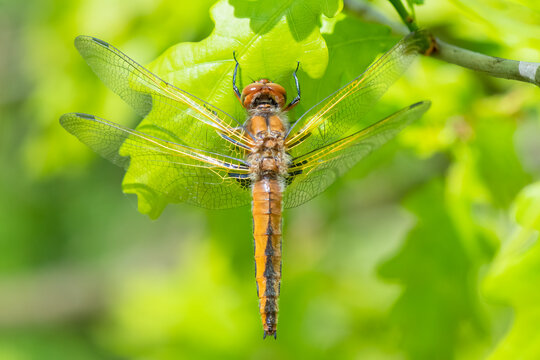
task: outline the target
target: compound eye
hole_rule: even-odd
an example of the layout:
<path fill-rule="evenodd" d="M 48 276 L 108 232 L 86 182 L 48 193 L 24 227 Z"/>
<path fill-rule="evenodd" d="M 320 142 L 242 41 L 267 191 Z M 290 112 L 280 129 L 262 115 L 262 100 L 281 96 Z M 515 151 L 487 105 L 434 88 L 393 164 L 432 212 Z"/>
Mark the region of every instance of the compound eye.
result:
<path fill-rule="evenodd" d="M 254 83 L 252 83 L 244 88 L 242 92 L 242 101 L 243 105 L 247 108 L 251 102 L 254 94 L 260 91 L 262 87 L 262 84 Z"/>
<path fill-rule="evenodd" d="M 286 90 L 280 85 L 276 83 L 268 83 L 267 86 L 275 97 L 276 101 L 277 101 L 279 106 L 282 107 L 285 105 L 286 99 Z"/>
<path fill-rule="evenodd" d="M 260 91 L 260 90 L 262 86 L 261 84 L 253 83 L 244 88 L 242 92 L 242 98 L 244 98 L 257 92 Z"/>
<path fill-rule="evenodd" d="M 266 85 L 276 94 L 286 97 L 286 90 L 280 85 L 276 83 L 271 83 Z"/>

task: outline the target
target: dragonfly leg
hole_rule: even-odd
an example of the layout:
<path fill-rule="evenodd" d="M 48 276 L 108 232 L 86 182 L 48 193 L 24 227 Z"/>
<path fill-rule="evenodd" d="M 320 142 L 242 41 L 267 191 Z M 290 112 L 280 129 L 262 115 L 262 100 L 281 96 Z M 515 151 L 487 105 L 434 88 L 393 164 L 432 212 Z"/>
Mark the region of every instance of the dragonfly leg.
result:
<path fill-rule="evenodd" d="M 289 111 L 290 110 L 299 103 L 301 96 L 300 88 L 298 79 L 297 74 L 297 70 L 298 72 L 300 62 L 298 60 L 297 65 L 297 66 L 293 74 L 293 75 L 295 81 L 297 93 L 297 96 L 289 103 L 285 109 L 285 111 Z"/>
<path fill-rule="evenodd" d="M 239 101 L 242 102 L 241 99 L 241 94 L 236 84 L 237 71 L 238 71 L 239 66 L 239 62 L 237 61 L 235 51 L 233 51 L 233 57 L 236 64 L 235 63 L 235 67 L 233 75 L 233 89 L 236 96 Z"/>

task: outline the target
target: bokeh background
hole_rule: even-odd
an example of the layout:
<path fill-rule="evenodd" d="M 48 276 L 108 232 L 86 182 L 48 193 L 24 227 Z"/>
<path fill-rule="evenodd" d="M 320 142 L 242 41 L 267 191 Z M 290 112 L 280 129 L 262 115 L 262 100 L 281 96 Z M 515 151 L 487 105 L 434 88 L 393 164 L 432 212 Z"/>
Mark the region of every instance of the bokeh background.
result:
<path fill-rule="evenodd" d="M 140 119 L 96 78 L 73 47 L 73 38 L 87 33 L 110 42 L 144 65 L 176 43 L 202 40 L 210 34 L 214 25 L 208 11 L 214 1 L 86 0 L 0 1 L 0 360 L 127 359 L 330 359 L 540 359 L 540 275 L 540 250 L 536 242 L 540 204 L 537 182 L 540 172 L 540 90 L 533 85 L 493 78 L 430 58 L 419 59 L 382 100 L 375 113 L 383 115 L 425 98 L 433 102 L 432 110 L 391 143 L 361 163 L 318 198 L 285 214 L 283 277 L 278 341 L 262 339 L 253 272 L 250 208 L 209 211 L 181 204 L 168 207 L 157 221 L 137 212 L 136 199 L 121 193 L 122 171 L 92 153 L 58 125 L 58 117 L 77 110 L 135 126 Z M 427 0 L 415 9 L 418 22 L 449 42 L 490 55 L 528 61 L 540 61 L 540 9 L 534 0 L 519 0 Z M 393 21 L 400 21 L 389 4 L 381 0 L 365 4 Z M 361 14 L 353 14 L 360 21 L 368 21 Z"/>

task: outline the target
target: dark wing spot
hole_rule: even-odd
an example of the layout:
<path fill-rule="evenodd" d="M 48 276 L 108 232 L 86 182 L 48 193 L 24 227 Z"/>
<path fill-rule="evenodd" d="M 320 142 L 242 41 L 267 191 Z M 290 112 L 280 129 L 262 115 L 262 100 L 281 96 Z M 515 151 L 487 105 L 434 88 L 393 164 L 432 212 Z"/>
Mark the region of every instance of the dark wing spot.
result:
<path fill-rule="evenodd" d="M 251 188 L 252 181 L 251 180 L 248 174 L 228 173 L 228 176 L 237 180 L 240 185 L 242 189 L 247 190 Z"/>
<path fill-rule="evenodd" d="M 293 171 L 289 172 L 287 177 L 285 179 L 286 186 L 288 186 L 295 180 L 296 176 L 302 174 L 303 171 L 301 170 L 296 170 L 298 171 Z M 296 164 L 291 167 L 293 167 L 299 164 Z"/>
<path fill-rule="evenodd" d="M 81 118 L 89 120 L 95 120 L 95 116 L 89 114 L 81 113 L 75 113 L 75 115 Z"/>
<path fill-rule="evenodd" d="M 106 42 L 100 39 L 96 38 L 93 37 L 92 40 L 97 43 L 103 46 L 108 48 L 110 45 Z"/>

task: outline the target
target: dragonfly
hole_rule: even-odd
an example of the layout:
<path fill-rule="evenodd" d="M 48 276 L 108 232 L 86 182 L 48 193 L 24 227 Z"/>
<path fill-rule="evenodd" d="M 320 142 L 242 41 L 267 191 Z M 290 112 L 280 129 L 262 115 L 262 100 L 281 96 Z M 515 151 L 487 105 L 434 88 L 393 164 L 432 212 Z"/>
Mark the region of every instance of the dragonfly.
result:
<path fill-rule="evenodd" d="M 361 130 L 355 129 L 355 125 L 369 112 L 373 105 L 404 72 L 421 50 L 421 35 L 411 33 L 378 59 L 362 74 L 315 105 L 294 121 L 289 121 L 286 115 L 302 99 L 297 75 L 299 63 L 292 75 L 296 86 L 296 96 L 288 103 L 285 88 L 264 78 L 247 85 L 241 93 L 236 83 L 239 64 L 233 52 L 234 65 L 231 96 L 236 96 L 247 113 L 247 120 L 239 121 L 221 109 L 163 80 L 105 41 L 89 36 L 78 36 L 75 41 L 76 48 L 98 77 L 136 111 L 140 116 L 159 124 L 174 136 L 175 142 L 144 133 L 143 129 L 134 130 L 92 115 L 81 113 L 69 113 L 61 116 L 60 123 L 66 130 L 103 157 L 126 170 L 130 177 L 172 202 L 184 202 L 206 208 L 217 209 L 230 208 L 251 204 L 252 210 L 256 285 L 264 337 L 276 337 L 282 268 L 282 209 L 299 206 L 321 193 L 356 163 L 397 135 L 401 130 L 424 114 L 430 106 L 429 101 L 415 103 Z M 151 181 L 154 171 L 160 171 L 160 181 Z"/>

